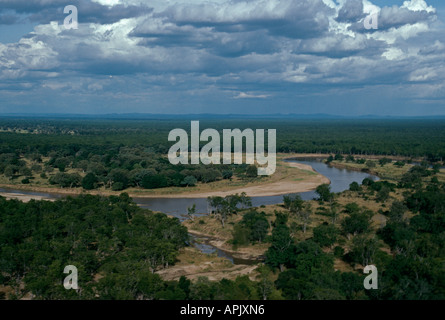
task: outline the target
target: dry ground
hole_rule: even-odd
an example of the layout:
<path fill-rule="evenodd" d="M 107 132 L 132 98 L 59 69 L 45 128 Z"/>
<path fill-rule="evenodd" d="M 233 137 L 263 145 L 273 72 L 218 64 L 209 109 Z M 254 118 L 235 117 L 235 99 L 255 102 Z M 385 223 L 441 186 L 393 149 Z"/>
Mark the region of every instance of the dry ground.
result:
<path fill-rule="evenodd" d="M 180 250 L 177 263 L 173 266 L 166 269 L 163 269 L 157 272 L 164 280 L 177 280 L 182 276 L 184 276 L 191 280 L 195 280 L 199 277 L 208 277 L 209 280 L 218 281 L 224 278 L 232 280 L 239 276 L 248 275 L 251 280 L 254 280 L 258 274 L 255 270 L 258 265 L 234 265 L 227 259 L 218 257 L 215 255 L 207 255 L 194 248 L 187 247 Z"/>

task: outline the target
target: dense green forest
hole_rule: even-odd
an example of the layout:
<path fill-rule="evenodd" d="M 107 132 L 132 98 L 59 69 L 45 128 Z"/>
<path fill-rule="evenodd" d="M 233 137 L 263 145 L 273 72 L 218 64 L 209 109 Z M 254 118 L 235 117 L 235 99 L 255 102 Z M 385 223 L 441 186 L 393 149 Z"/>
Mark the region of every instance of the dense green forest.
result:
<path fill-rule="evenodd" d="M 317 190 L 319 207 L 314 211 L 309 203 L 297 195 L 283 197 L 283 210 L 275 212 L 273 223 L 269 224 L 261 208 L 239 208 L 234 211 L 236 203 L 250 204 L 249 197 L 235 196 L 208 199 L 216 209 L 214 215 L 241 213 L 243 219 L 234 228 L 233 244 L 244 245 L 250 243 L 265 242 L 271 244 L 265 255 L 264 265 L 259 265 L 259 278 L 254 281 L 245 275 L 232 280 L 210 281 L 204 276 L 193 282 L 183 277 L 176 281 L 165 281 L 155 272 L 175 264 L 179 249 L 189 244 L 187 230 L 177 219 L 137 207 L 127 195 L 105 197 L 85 195 L 74 198 L 70 197 L 54 202 L 32 200 L 28 203 L 0 198 L 0 283 L 15 289 L 5 299 L 19 298 L 30 292 L 36 299 L 182 299 L 198 300 L 227 299 L 327 299 L 331 300 L 356 299 L 445 299 L 445 184 L 437 181 L 434 170 L 415 165 L 398 183 L 365 179 L 361 185 L 351 184 L 348 196 L 352 200 L 344 205 L 337 201 L 342 194 L 331 193 L 328 185 L 321 185 Z M 333 259 L 339 259 L 352 266 L 378 265 L 379 274 L 379 290 L 365 290 L 363 286 L 364 275 L 358 271 L 335 271 Z M 378 211 L 387 218 L 385 224 L 376 228 L 370 221 L 374 213 L 352 201 L 360 198 L 369 199 L 388 204 L 387 209 Z M 80 290 L 65 290 L 62 285 L 64 265 L 79 266 Z M 302 241 L 295 236 L 297 232 L 307 233 L 307 223 L 314 214 L 328 217 L 327 221 L 313 228 L 313 236 Z M 397 190 L 403 192 L 403 199 L 391 198 L 389 192 Z M 382 249 L 383 245 L 390 248 L 390 252 Z"/>
<path fill-rule="evenodd" d="M 383 155 L 400 155 L 410 157 L 428 157 L 432 160 L 445 157 L 445 119 L 433 120 L 409 119 L 402 120 L 390 119 L 386 120 L 378 119 L 339 119 L 335 120 L 311 119 L 302 120 L 289 118 L 264 120 L 260 119 L 207 119 L 200 121 L 200 130 L 211 128 L 218 130 L 239 128 L 264 129 L 277 129 L 277 152 L 322 153 L 338 153 L 358 155 L 372 154 Z M 173 119 L 131 120 L 65 119 L 34 119 L 30 118 L 18 119 L 2 118 L 0 122 L 0 149 L 2 153 L 12 153 L 19 152 L 25 154 L 38 153 L 45 155 L 54 150 L 72 155 L 80 150 L 91 152 L 100 147 L 130 147 L 141 146 L 155 152 L 166 154 L 171 143 L 167 141 L 168 132 L 175 128 L 182 128 L 190 132 L 190 121 Z"/>
<path fill-rule="evenodd" d="M 311 201 L 303 201 L 299 195 L 283 196 L 283 210 L 275 211 L 272 223 L 268 222 L 267 215 L 258 208 L 245 210 L 242 219 L 234 226 L 232 244 L 237 245 L 245 245 L 266 242 L 271 244 L 265 254 L 265 265 L 278 275 L 272 287 L 286 299 L 297 300 L 308 300 L 378 299 L 391 300 L 397 299 L 418 300 L 445 299 L 445 201 L 445 183 L 440 183 L 436 176 L 437 170 L 418 165 L 410 168 L 397 183 L 384 180 L 376 182 L 369 178 L 364 179 L 361 185 L 351 182 L 350 190 L 337 194 L 331 192 L 329 185 L 321 185 L 315 190 L 318 195 L 317 210 L 313 209 Z M 378 290 L 364 290 L 363 285 L 364 274 L 360 273 L 364 266 L 373 264 L 379 268 Z M 367 199 L 383 205 L 377 211 L 361 206 L 357 202 Z M 325 221 L 312 228 L 312 236 L 306 238 L 310 223 L 314 216 L 323 216 Z M 345 272 L 335 271 L 334 260 L 348 264 L 355 272 Z M 385 223 L 375 225 L 372 218 L 377 214 L 384 216 Z M 338 201 L 341 196 L 347 199 L 346 203 Z M 222 214 L 225 208 L 221 208 L 215 214 Z"/>
<path fill-rule="evenodd" d="M 375 197 L 376 201 L 385 202 L 389 199 L 389 189 L 403 190 L 404 195 L 403 200 L 391 199 L 389 209 L 378 212 L 386 217 L 384 226 L 374 227 L 371 221 L 375 212 L 350 202 L 341 207 L 335 200 L 337 195 L 326 192 L 327 187 L 321 187 L 317 189 L 322 205 L 315 214 L 325 215 L 333 219 L 314 228 L 312 237 L 304 241 L 295 241 L 291 236 L 294 226 L 287 224 L 288 214 L 300 215 L 301 223 L 296 227 L 305 230 L 304 222 L 312 213 L 298 197 L 288 202 L 289 213 L 276 213 L 277 217 L 270 240 L 271 246 L 266 253 L 266 264 L 281 270 L 275 284 L 286 299 L 373 299 L 396 300 L 400 299 L 417 300 L 445 299 L 445 208 L 445 183 L 440 184 L 433 180 L 424 184 L 420 183 L 408 188 L 402 183 L 394 185 L 385 181 L 374 182 L 370 179 L 365 181 L 359 190 L 353 191 L 353 195 L 359 198 Z M 379 274 L 378 290 L 363 290 L 361 274 L 350 272 L 346 273 L 334 272 L 334 257 L 354 266 L 377 265 Z M 336 220 L 340 212 L 346 214 L 340 221 Z M 389 246 L 390 252 L 382 249 Z M 332 249 L 329 254 L 324 249 Z"/>
<path fill-rule="evenodd" d="M 223 121 L 209 119 L 201 122 L 201 129 L 250 128 L 277 129 L 277 152 L 332 153 L 327 162 L 341 161 L 346 153 L 345 161 L 365 166 L 368 171 L 375 167 L 406 168 L 402 176 L 376 182 L 366 178 L 361 184 L 352 183 L 349 190 L 339 194 L 332 193 L 328 185 L 320 185 L 316 191 L 319 197 L 315 210 L 313 201 L 304 201 L 297 196 L 284 196 L 282 208 L 269 217 L 259 208 L 251 208 L 248 197 L 236 195 L 208 198 L 214 216 L 224 228 L 229 215 L 241 215 L 241 221 L 233 227 L 232 243 L 235 247 L 264 243 L 269 244 L 263 263 L 258 265 L 259 276 L 254 280 L 245 275 L 232 280 L 211 281 L 203 277 L 193 282 L 183 277 L 176 281 L 164 281 L 157 272 L 175 265 L 180 251 L 189 244 L 188 230 L 176 219 L 138 207 L 126 193 L 108 197 L 85 195 L 64 198 L 53 202 L 32 200 L 27 203 L 0 197 L 0 286 L 11 290 L 0 292 L 0 299 L 20 299 L 30 294 L 37 299 L 232 299 L 445 299 L 445 185 L 438 175 L 445 156 L 445 120 L 297 120 L 293 119 L 249 120 L 228 119 Z M 165 157 L 171 143 L 167 141 L 168 132 L 176 127 L 189 130 L 190 122 L 185 120 L 126 120 L 0 119 L 0 174 L 3 182 L 33 183 L 37 180 L 61 187 L 78 187 L 88 190 L 103 187 L 118 191 L 129 187 L 156 188 L 167 186 L 186 187 L 222 179 L 256 179 L 256 168 L 247 165 L 195 166 L 172 166 Z M 374 263 L 379 269 L 379 290 L 364 290 L 362 267 Z M 75 265 L 79 268 L 80 290 L 65 290 L 62 284 L 65 265 Z M 407 166 L 405 161 L 392 162 L 387 157 L 373 162 L 361 158 L 368 154 L 424 159 L 422 165 Z M 370 199 L 380 207 L 378 212 L 357 204 Z M 378 226 L 371 222 L 376 214 L 384 216 L 386 222 Z M 325 221 L 316 227 L 309 224 L 314 216 L 324 217 Z M 334 265 L 336 261 L 347 265 L 351 271 L 339 271 Z"/>
<path fill-rule="evenodd" d="M 191 166 L 171 165 L 165 157 L 172 143 L 167 140 L 169 131 L 175 128 L 190 130 L 190 122 L 183 120 L 115 120 L 9 119 L 0 119 L 0 173 L 5 179 L 2 183 L 37 184 L 48 184 L 64 188 L 82 188 L 88 190 L 103 187 L 118 191 L 131 187 L 150 189 L 173 186 L 184 187 L 235 177 L 242 179 L 255 179 L 257 170 L 253 165 L 227 165 L 211 166 L 197 165 Z M 200 123 L 201 130 L 208 128 L 214 128 L 220 131 L 225 128 L 277 129 L 277 152 L 284 152 L 349 154 L 353 156 L 363 156 L 369 154 L 414 157 L 419 157 L 432 162 L 443 161 L 445 154 L 445 120 L 298 120 L 293 119 L 249 120 L 225 119 L 224 121 L 208 119 Z"/>
<path fill-rule="evenodd" d="M 107 198 L 88 195 L 65 199 L 54 202 L 32 200 L 28 203 L 0 198 L 0 283 L 12 286 L 17 290 L 11 298 L 20 297 L 19 285 L 24 284 L 25 290 L 33 293 L 35 297 L 44 299 L 77 298 L 88 299 L 96 297 L 103 298 L 153 298 L 155 292 L 151 291 L 150 286 L 162 286 L 162 280 L 153 272 L 174 263 L 179 248 L 185 246 L 188 240 L 187 230 L 175 219 L 137 207 L 126 194 Z M 63 268 L 67 265 L 73 265 L 78 267 L 82 290 L 76 295 L 60 286 Z M 122 288 L 112 285 L 115 282 L 128 283 L 130 287 Z M 92 284 L 94 277 L 100 273 L 100 280 Z M 107 290 L 116 290 L 113 294 Z"/>

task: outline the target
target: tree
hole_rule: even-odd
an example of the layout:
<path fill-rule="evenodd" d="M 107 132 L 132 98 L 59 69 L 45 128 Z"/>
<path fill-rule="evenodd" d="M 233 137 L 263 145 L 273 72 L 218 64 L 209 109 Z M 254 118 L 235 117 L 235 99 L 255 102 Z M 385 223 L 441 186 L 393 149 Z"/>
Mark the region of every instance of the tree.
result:
<path fill-rule="evenodd" d="M 184 185 L 188 187 L 189 186 L 195 186 L 197 182 L 197 179 L 193 176 L 186 176 L 182 182 L 181 181 L 181 185 Z"/>
<path fill-rule="evenodd" d="M 344 218 L 341 224 L 344 233 L 349 236 L 350 234 L 355 235 L 367 232 L 370 230 L 371 222 L 372 212 L 368 211 L 362 212 L 352 212 L 349 216 Z"/>
<path fill-rule="evenodd" d="M 252 204 L 251 197 L 247 196 L 248 195 L 244 192 L 242 192 L 239 197 L 238 200 L 238 201 L 241 206 L 241 208 L 247 208 L 252 207 Z M 238 194 L 235 195 L 238 196 Z"/>
<path fill-rule="evenodd" d="M 144 177 L 148 175 L 152 175 L 153 176 L 157 174 L 156 170 L 155 170 L 151 168 L 149 169 L 136 169 L 132 171 L 130 175 L 130 179 L 132 182 L 134 184 L 139 187 L 141 186 L 142 181 Z"/>
<path fill-rule="evenodd" d="M 282 298 L 280 294 L 276 289 L 273 282 L 273 277 L 272 273 L 270 269 L 267 265 L 261 265 L 256 269 L 259 271 L 260 275 L 260 279 L 257 284 L 258 290 L 260 297 L 264 300 L 269 300 L 267 299 L 274 300 L 281 300 Z"/>
<path fill-rule="evenodd" d="M 331 224 L 331 225 L 325 223 L 323 224 L 318 226 L 313 229 L 313 237 L 314 241 L 318 243 L 320 246 L 325 247 L 331 247 L 337 242 L 338 234 L 339 236 L 339 231 L 335 226 Z"/>
<path fill-rule="evenodd" d="M 32 170 L 26 166 L 22 166 L 24 167 L 20 167 L 19 172 L 20 175 L 25 176 L 32 176 Z"/>
<path fill-rule="evenodd" d="M 296 213 L 300 212 L 303 208 L 304 201 L 302 199 L 300 195 L 296 194 L 294 195 L 287 195 L 283 196 L 284 207 L 290 211 L 292 213 Z"/>
<path fill-rule="evenodd" d="M 333 192 L 332 194 L 330 185 L 326 184 L 322 184 L 317 187 L 315 192 L 319 195 L 319 200 L 329 202 L 333 200 L 334 196 Z"/>
<path fill-rule="evenodd" d="M 62 158 L 57 158 L 54 162 L 54 167 L 59 169 L 60 172 L 65 172 L 66 167 L 70 164 L 70 160 L 64 157 L 60 157 Z"/>
<path fill-rule="evenodd" d="M 334 292 L 336 297 L 341 296 L 336 292 L 340 289 L 338 283 L 338 273 L 333 273 L 333 259 L 331 255 L 325 254 L 318 244 L 310 240 L 299 242 L 293 249 L 293 254 L 291 257 L 288 270 L 280 273 L 276 282 L 277 289 L 281 290 L 286 298 L 295 300 L 310 299 L 314 299 L 318 296 L 320 298 L 329 296 L 332 297 Z M 328 294 L 323 294 L 320 292 L 327 289 L 334 290 Z"/>
<path fill-rule="evenodd" d="M 167 187 L 168 183 L 166 177 L 162 175 L 158 174 L 154 175 L 145 175 L 142 180 L 141 185 L 144 189 L 151 189 Z"/>
<path fill-rule="evenodd" d="M 303 223 L 302 227 L 303 231 L 303 233 L 305 233 L 307 228 L 307 225 L 311 222 L 312 208 L 310 203 L 307 203 L 304 207 L 298 214 Z"/>
<path fill-rule="evenodd" d="M 33 200 L 27 203 L 0 198 L 0 242 L 2 246 L 0 254 L 1 283 L 10 286 L 17 282 L 18 295 L 31 293 L 38 299 L 107 299 L 155 299 L 159 293 L 159 297 L 173 295 L 163 291 L 169 286 L 157 275 L 150 273 L 160 268 L 165 268 L 174 263 L 179 249 L 185 246 L 188 236 L 186 228 L 178 220 L 140 208 L 124 193 L 119 196 L 104 197 L 89 195 L 82 195 L 64 198 L 53 202 Z M 78 267 L 81 291 L 65 290 L 60 284 L 63 268 L 67 263 Z M 102 277 L 97 283 L 93 277 L 100 272 Z M 185 298 L 181 291 L 173 291 L 178 297 Z"/>
<path fill-rule="evenodd" d="M 116 191 L 122 190 L 128 187 L 129 179 L 128 175 L 128 171 L 123 169 L 116 168 L 111 170 L 107 177 L 110 186 L 113 186 L 114 184 L 118 184 L 112 189 Z"/>
<path fill-rule="evenodd" d="M 224 170 L 222 173 L 223 180 L 224 179 L 231 179 L 233 175 L 233 171 L 231 170 Z"/>
<path fill-rule="evenodd" d="M 379 248 L 379 243 L 377 238 L 360 235 L 353 239 L 352 250 L 350 254 L 353 261 L 359 263 L 363 266 L 367 266 L 368 265 L 373 264 L 376 252 Z"/>
<path fill-rule="evenodd" d="M 344 208 L 343 212 L 348 213 L 346 214 L 358 213 L 360 211 L 360 207 L 356 202 L 352 202 L 345 205 Z"/>
<path fill-rule="evenodd" d="M 187 208 L 187 213 L 188 217 L 192 220 L 194 219 L 194 214 L 196 214 L 196 204 L 191 205 L 193 206 Z"/>
<path fill-rule="evenodd" d="M 367 160 L 365 164 L 367 168 L 371 169 L 376 167 L 376 165 L 375 161 L 371 160 Z"/>
<path fill-rule="evenodd" d="M 4 170 L 4 174 L 10 181 L 13 178 L 15 171 L 14 167 L 10 165 L 8 165 Z"/>
<path fill-rule="evenodd" d="M 386 202 L 384 201 L 388 200 L 390 193 L 390 189 L 386 186 L 382 186 L 382 188 L 377 192 L 376 199 L 377 202 Z"/>
<path fill-rule="evenodd" d="M 330 207 L 329 210 L 328 215 L 332 218 L 332 222 L 334 225 L 336 224 L 339 213 L 338 210 L 339 212 L 338 208 L 339 204 L 335 202 L 333 202 Z"/>
<path fill-rule="evenodd" d="M 244 192 L 241 195 L 237 194 L 233 195 L 229 195 L 223 198 L 218 196 L 210 197 L 206 198 L 210 207 L 214 209 L 213 212 L 216 216 L 218 216 L 221 222 L 223 227 L 228 216 L 234 213 L 237 213 L 239 209 L 238 205 L 246 206 L 251 206 L 251 201 L 249 196 L 248 198 Z"/>
<path fill-rule="evenodd" d="M 279 225 L 287 225 L 289 215 L 287 213 L 275 211 L 274 213 L 276 218 L 275 217 L 275 221 L 273 223 L 274 227 L 276 227 Z"/>
<path fill-rule="evenodd" d="M 375 181 L 370 178 L 365 178 L 364 180 L 363 178 L 362 185 L 372 187 L 375 183 Z"/>
<path fill-rule="evenodd" d="M 244 214 L 242 219 L 241 224 L 244 228 L 244 230 L 247 234 L 248 240 L 253 243 L 258 241 L 261 242 L 265 239 L 268 231 L 269 225 L 268 221 L 264 212 L 251 211 L 245 214 Z"/>
<path fill-rule="evenodd" d="M 383 166 L 392 162 L 392 160 L 388 158 L 384 157 L 384 158 L 379 159 L 379 161 L 378 161 L 380 166 L 383 167 Z"/>
<path fill-rule="evenodd" d="M 248 245 L 249 243 L 250 230 L 248 228 L 241 224 L 237 224 L 233 226 L 232 237 L 233 238 L 232 242 L 235 247 Z"/>
<path fill-rule="evenodd" d="M 222 175 L 220 171 L 216 169 L 208 169 L 203 171 L 205 172 L 202 174 L 201 181 L 205 183 L 216 181 L 222 178 Z"/>
<path fill-rule="evenodd" d="M 98 179 L 96 175 L 95 174 L 90 172 L 83 178 L 81 183 L 82 187 L 86 190 L 91 190 L 97 188 Z"/>
<path fill-rule="evenodd" d="M 330 164 L 334 159 L 335 158 L 331 155 L 330 154 L 326 161 L 327 164 Z"/>
<path fill-rule="evenodd" d="M 292 255 L 293 239 L 291 238 L 289 228 L 285 225 L 280 224 L 273 229 L 271 239 L 271 245 L 265 254 L 266 258 L 266 263 L 273 267 L 279 267 L 280 271 L 284 271 L 284 266 L 289 263 Z"/>
<path fill-rule="evenodd" d="M 41 173 L 42 171 L 42 166 L 38 164 L 34 164 L 31 166 L 31 170 L 37 173 Z"/>
<path fill-rule="evenodd" d="M 82 179 L 80 175 L 76 173 L 70 174 L 62 172 L 60 172 L 55 175 L 51 177 L 50 178 L 49 180 L 50 184 L 58 184 L 60 187 L 65 188 L 71 188 L 80 186 Z"/>
<path fill-rule="evenodd" d="M 258 170 L 256 166 L 254 165 L 249 165 L 246 170 L 246 176 L 252 178 L 254 178 L 258 176 Z"/>
<path fill-rule="evenodd" d="M 405 162 L 403 161 L 396 161 L 393 165 L 398 167 L 401 168 L 404 166 L 405 166 Z"/>
<path fill-rule="evenodd" d="M 334 160 L 339 161 L 343 161 L 344 160 L 344 156 L 340 154 L 336 154 L 334 158 Z"/>
<path fill-rule="evenodd" d="M 216 283 L 209 280 L 208 278 L 200 276 L 198 278 L 196 282 L 191 283 L 190 288 L 190 299 L 193 300 L 213 300 L 217 290 L 217 285 Z"/>
<path fill-rule="evenodd" d="M 361 191 L 361 189 L 360 185 L 356 182 L 355 181 L 353 182 L 349 185 L 349 189 L 350 191 L 354 191 L 356 192 Z"/>

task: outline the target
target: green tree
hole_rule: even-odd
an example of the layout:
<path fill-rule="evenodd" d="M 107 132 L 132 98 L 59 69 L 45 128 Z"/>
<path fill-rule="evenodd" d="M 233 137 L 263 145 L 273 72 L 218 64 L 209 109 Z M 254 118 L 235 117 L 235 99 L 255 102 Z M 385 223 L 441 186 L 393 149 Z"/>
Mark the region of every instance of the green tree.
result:
<path fill-rule="evenodd" d="M 197 182 L 197 179 L 193 176 L 186 176 L 182 182 L 181 181 L 181 185 L 188 186 L 186 187 L 191 186 L 195 186 Z"/>
<path fill-rule="evenodd" d="M 356 192 L 361 191 L 361 189 L 360 185 L 356 182 L 355 181 L 353 182 L 349 185 L 349 189 L 350 191 L 354 191 Z"/>
<path fill-rule="evenodd" d="M 249 165 L 246 170 L 246 176 L 252 178 L 254 178 L 258 176 L 258 170 L 256 166 L 254 165 Z"/>
<path fill-rule="evenodd" d="M 296 194 L 294 195 L 287 195 L 283 196 L 284 207 L 290 211 L 292 213 L 298 213 L 303 210 L 304 201 L 302 199 L 300 195 Z"/>
<path fill-rule="evenodd" d="M 383 202 L 383 203 L 387 201 L 390 195 L 390 191 L 392 191 L 386 186 L 382 186 L 382 188 L 377 192 L 376 199 L 377 202 Z"/>
<path fill-rule="evenodd" d="M 343 231 L 346 235 L 355 235 L 368 232 L 370 230 L 372 213 L 368 211 L 362 212 L 352 212 L 349 216 L 344 218 L 341 224 Z"/>
<path fill-rule="evenodd" d="M 302 221 L 302 227 L 303 233 L 306 233 L 307 227 L 307 226 L 311 221 L 311 217 L 312 213 L 313 213 L 311 204 L 309 203 L 307 203 L 304 207 L 298 214 L 299 217 Z"/>
<path fill-rule="evenodd" d="M 187 214 L 189 218 L 189 219 L 194 220 L 194 216 L 196 213 L 196 204 L 191 205 L 193 206 L 187 208 Z"/>
<path fill-rule="evenodd" d="M 333 192 L 332 194 L 330 185 L 326 184 L 322 184 L 317 187 L 315 192 L 319 195 L 319 200 L 329 202 L 333 200 L 334 196 Z"/>
<path fill-rule="evenodd" d="M 247 236 L 250 242 L 258 242 L 256 241 L 262 242 L 265 238 L 269 229 L 269 225 L 268 221 L 264 212 L 251 211 L 245 214 L 244 213 L 241 223 L 245 228 L 247 232 Z"/>
<path fill-rule="evenodd" d="M 91 190 L 97 188 L 98 179 L 96 175 L 95 174 L 90 172 L 83 178 L 81 183 L 82 187 L 86 190 Z"/>
<path fill-rule="evenodd" d="M 334 158 L 334 160 L 339 161 L 343 161 L 344 160 L 344 156 L 340 154 L 336 154 Z"/>
<path fill-rule="evenodd" d="M 331 225 L 325 223 L 318 226 L 313 229 L 313 237 L 314 241 L 318 243 L 320 246 L 325 247 L 332 247 L 337 241 L 339 235 L 339 231 L 335 226 L 331 224 Z"/>
<path fill-rule="evenodd" d="M 392 162 L 392 160 L 388 158 L 385 157 L 380 159 L 379 158 L 378 162 L 381 167 L 383 167 L 383 166 Z"/>
<path fill-rule="evenodd" d="M 191 284 L 190 287 L 190 299 L 193 300 L 213 300 L 217 292 L 217 283 L 210 281 L 208 278 L 204 277 L 198 277 L 197 281 Z"/>
<path fill-rule="evenodd" d="M 380 246 L 377 237 L 369 237 L 361 235 L 354 238 L 352 242 L 352 249 L 350 255 L 355 263 L 360 263 L 363 267 L 374 263 L 376 253 Z"/>
<path fill-rule="evenodd" d="M 285 225 L 280 224 L 273 229 L 271 239 L 271 245 L 265 254 L 266 258 L 266 263 L 273 267 L 278 267 L 282 271 L 284 270 L 284 266 L 289 263 L 292 255 L 293 239 L 291 238 L 289 228 Z"/>
<path fill-rule="evenodd" d="M 371 169 L 376 167 L 376 162 L 372 160 L 367 160 L 365 164 L 367 168 Z"/>
<path fill-rule="evenodd" d="M 10 166 L 6 166 L 6 168 L 4 170 L 4 174 L 10 181 L 14 176 L 15 170 L 13 166 L 9 165 Z"/>

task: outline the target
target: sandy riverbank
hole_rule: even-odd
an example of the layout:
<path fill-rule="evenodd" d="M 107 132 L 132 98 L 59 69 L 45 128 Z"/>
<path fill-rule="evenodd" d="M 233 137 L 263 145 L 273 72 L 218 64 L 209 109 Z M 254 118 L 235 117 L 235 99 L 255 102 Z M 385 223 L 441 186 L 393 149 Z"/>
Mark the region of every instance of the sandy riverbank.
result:
<path fill-rule="evenodd" d="M 54 199 L 50 199 L 42 196 L 36 195 L 21 194 L 17 193 L 13 193 L 1 192 L 0 195 L 1 196 L 5 197 L 8 200 L 12 199 L 16 199 L 21 201 L 24 202 L 28 202 L 33 199 L 36 200 L 43 200 L 54 201 Z"/>
<path fill-rule="evenodd" d="M 227 195 L 245 192 L 249 197 L 272 196 L 282 195 L 284 194 L 305 192 L 314 190 L 319 184 L 330 183 L 329 179 L 315 171 L 311 166 L 293 162 L 285 162 L 283 159 L 297 157 L 318 157 L 323 156 L 318 154 L 291 154 L 287 155 L 281 155 L 279 161 L 281 165 L 291 170 L 288 175 L 277 181 L 272 181 L 250 186 L 245 186 L 237 188 L 231 188 L 227 190 L 217 190 L 213 191 L 207 190 L 187 190 L 181 189 L 181 192 L 163 193 L 163 190 L 135 190 L 130 189 L 119 192 L 115 192 L 107 190 L 98 190 L 86 191 L 79 189 L 69 189 L 15 185 L 0 185 L 0 188 L 46 193 L 52 193 L 62 195 L 73 195 L 88 194 L 109 196 L 110 195 L 118 195 L 123 192 L 127 192 L 132 198 L 206 198 L 210 196 L 227 196 Z M 48 199 L 42 196 L 3 192 L 5 193 L 0 193 L 1 196 L 26 200 L 35 199 L 39 200 Z M 295 179 L 291 168 L 296 168 L 304 171 L 314 173 L 307 176 L 302 180 Z"/>
<path fill-rule="evenodd" d="M 284 194 L 305 192 L 313 190 L 321 184 L 330 183 L 330 180 L 326 177 L 318 173 L 305 181 L 282 181 L 271 183 L 266 183 L 262 185 L 241 188 L 228 191 L 219 191 L 193 194 L 181 195 L 181 198 L 196 198 L 194 197 L 205 198 L 211 196 L 227 196 L 227 195 L 245 192 L 249 197 L 271 196 L 284 195 Z M 309 171 L 316 173 L 314 169 L 311 166 L 298 163 L 292 163 L 288 162 L 287 166 Z"/>

